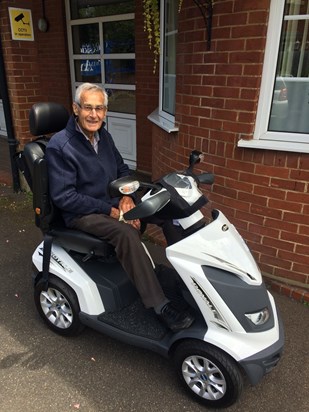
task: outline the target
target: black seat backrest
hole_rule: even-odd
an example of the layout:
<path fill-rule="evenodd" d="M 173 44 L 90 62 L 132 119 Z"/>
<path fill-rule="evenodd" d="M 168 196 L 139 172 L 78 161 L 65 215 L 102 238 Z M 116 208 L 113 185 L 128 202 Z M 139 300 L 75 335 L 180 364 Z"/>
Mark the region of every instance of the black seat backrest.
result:
<path fill-rule="evenodd" d="M 61 130 L 66 126 L 69 116 L 67 109 L 63 106 L 59 104 L 51 102 L 38 103 L 33 105 L 29 113 L 29 126 L 31 134 L 38 139 L 26 144 L 23 152 L 17 153 L 16 160 L 18 168 L 23 174 L 31 190 L 33 191 L 33 187 L 34 167 L 36 159 L 44 158 L 45 154 L 45 150 L 49 139 L 45 136 Z"/>
<path fill-rule="evenodd" d="M 30 131 L 33 136 L 40 136 L 57 132 L 65 128 L 69 118 L 69 114 L 66 108 L 60 104 L 51 102 L 46 102 L 42 103 L 38 103 L 33 105 L 30 111 L 29 116 L 29 121 Z"/>
<path fill-rule="evenodd" d="M 33 193 L 33 206 L 36 218 L 36 225 L 45 233 L 54 226 L 64 225 L 59 211 L 55 208 L 50 199 L 49 192 L 47 167 L 47 163 L 45 159 L 45 152 L 48 142 L 48 138 L 44 136 L 61 130 L 66 126 L 69 116 L 69 114 L 65 107 L 59 104 L 50 102 L 51 103 L 38 103 L 32 106 L 29 115 L 29 122 L 30 130 L 33 136 L 39 136 L 37 139 L 25 145 L 23 153 L 24 165 L 25 169 L 24 173 L 28 183 Z"/>
<path fill-rule="evenodd" d="M 65 226 L 60 212 L 53 204 L 50 199 L 48 177 L 47 163 L 45 157 L 45 150 L 49 140 L 43 137 L 29 143 L 25 146 L 23 154 L 27 167 L 30 172 L 32 182 L 31 187 L 33 195 L 33 208 L 35 212 L 35 222 L 37 227 L 38 227 L 45 233 L 56 226 Z"/>

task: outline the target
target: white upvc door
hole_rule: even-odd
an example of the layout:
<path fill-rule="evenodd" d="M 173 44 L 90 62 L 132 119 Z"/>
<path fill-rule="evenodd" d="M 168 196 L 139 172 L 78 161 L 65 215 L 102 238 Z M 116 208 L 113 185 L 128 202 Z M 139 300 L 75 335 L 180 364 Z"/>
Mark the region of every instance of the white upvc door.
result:
<path fill-rule="evenodd" d="M 123 156 L 126 162 L 131 169 L 136 169 L 136 121 L 131 119 L 110 115 L 107 119 L 107 129 L 111 134 L 114 138 L 115 143 L 118 149 Z"/>
<path fill-rule="evenodd" d="M 92 7 L 89 15 L 89 8 L 83 8 L 84 2 L 80 2 L 81 6 L 75 1 L 66 0 L 66 6 L 68 41 L 72 90 L 73 97 L 76 87 L 83 82 L 89 82 L 101 85 L 105 88 L 109 96 L 108 110 L 106 122 L 107 129 L 111 134 L 119 151 L 131 169 L 136 170 L 136 121 L 135 98 L 135 37 L 134 32 L 135 16 L 133 12 L 121 14 L 123 9 L 121 1 L 108 4 L 103 8 L 104 0 L 100 2 L 100 6 Z M 127 11 L 130 10 L 130 3 L 134 11 L 134 0 L 126 2 Z"/>

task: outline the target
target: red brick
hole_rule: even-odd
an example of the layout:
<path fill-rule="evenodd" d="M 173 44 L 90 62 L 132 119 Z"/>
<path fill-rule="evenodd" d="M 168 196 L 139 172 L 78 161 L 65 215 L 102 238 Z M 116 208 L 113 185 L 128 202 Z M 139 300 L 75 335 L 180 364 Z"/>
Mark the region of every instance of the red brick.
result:
<path fill-rule="evenodd" d="M 296 213 L 291 213 L 287 211 L 285 211 L 284 214 L 284 220 L 282 221 L 286 221 L 288 222 L 302 224 L 307 223 L 304 221 L 304 217 L 302 214 Z"/>
<path fill-rule="evenodd" d="M 287 202 L 282 200 L 272 199 L 270 197 L 268 205 L 271 207 L 271 208 L 283 210 L 296 213 L 301 213 L 302 209 L 302 205 L 298 203 Z"/>
<path fill-rule="evenodd" d="M 256 173 L 259 175 L 265 175 L 271 177 L 284 178 L 288 179 L 289 178 L 289 174 L 290 172 L 288 168 L 281 168 L 266 166 L 257 164 L 256 167 Z"/>
<path fill-rule="evenodd" d="M 268 217 L 274 219 L 282 220 L 282 212 L 279 210 L 269 209 L 271 208 L 261 206 L 259 205 L 252 204 L 250 208 L 250 212 L 254 214 L 257 214 L 265 217 L 266 218 Z"/>
<path fill-rule="evenodd" d="M 297 249 L 297 245 L 294 244 L 294 249 L 293 251 L 285 250 L 278 250 L 278 257 L 282 258 L 280 259 L 285 259 L 291 261 L 291 262 L 303 265 L 309 265 L 309 255 L 298 253 Z"/>
<path fill-rule="evenodd" d="M 286 296 L 291 297 L 292 292 L 290 287 L 285 285 L 282 285 L 280 289 L 280 293 Z"/>
<path fill-rule="evenodd" d="M 252 8 L 249 13 L 248 22 L 250 24 L 254 23 L 257 24 L 265 24 L 266 20 L 267 22 L 268 14 L 268 10 L 263 11 L 257 10 L 259 11 L 252 11 Z"/>
<path fill-rule="evenodd" d="M 247 1 L 239 0 L 235 0 L 234 5 L 234 12 L 248 11 L 250 12 L 253 10 L 268 10 L 269 4 L 269 0 L 258 0 L 260 1 L 252 0 L 245 0 Z"/>
<path fill-rule="evenodd" d="M 230 35 L 234 38 L 259 38 L 259 42 L 264 43 L 265 43 L 263 39 L 266 35 L 266 25 L 256 24 L 249 24 L 251 25 L 246 25 L 234 27 L 232 29 L 232 35 Z M 260 51 L 263 47 L 259 47 Z M 263 54 L 259 54 L 260 57 Z"/>
<path fill-rule="evenodd" d="M 287 192 L 287 196 L 286 198 L 288 201 L 306 203 L 304 204 L 309 204 L 309 193 L 303 193 L 292 191 L 291 192 Z"/>
<path fill-rule="evenodd" d="M 274 237 L 267 237 L 265 236 L 262 241 L 263 245 L 270 246 L 275 248 L 278 250 L 284 251 L 283 256 L 284 259 L 284 254 L 288 251 L 293 252 L 294 250 L 294 243 L 292 242 L 284 241 Z"/>
<path fill-rule="evenodd" d="M 285 278 L 287 283 L 288 283 L 289 280 L 292 280 L 292 282 L 306 283 L 306 276 L 302 274 L 300 274 L 293 272 L 290 270 L 285 270 L 281 268 L 275 268 L 274 272 L 274 276 L 277 276 L 281 278 Z"/>
<path fill-rule="evenodd" d="M 282 190 L 279 190 L 263 186 L 259 186 L 258 185 L 254 186 L 254 194 L 261 196 L 264 196 L 269 198 L 269 202 L 273 202 L 273 207 L 277 209 L 278 208 L 284 209 L 283 205 L 284 206 L 287 202 L 283 202 L 286 196 L 286 192 Z M 290 205 L 295 205 L 292 203 L 290 203 Z M 286 209 L 289 210 L 291 209 Z"/>
<path fill-rule="evenodd" d="M 309 292 L 305 292 L 303 296 L 303 302 L 309 304 Z"/>
<path fill-rule="evenodd" d="M 228 14 L 220 15 L 219 17 L 218 26 L 222 27 L 226 26 L 231 27 L 238 25 L 242 25 L 247 23 L 247 17 L 248 17 L 247 13 L 237 13 L 237 14 L 233 12 L 232 14 Z"/>
<path fill-rule="evenodd" d="M 291 174 L 290 175 L 292 179 L 301 180 L 308 182 L 309 180 L 309 170 L 304 170 L 301 169 L 297 170 L 291 170 Z"/>
<path fill-rule="evenodd" d="M 304 235 L 309 236 L 309 225 L 299 225 L 299 234 L 303 234 Z M 308 220 L 309 222 L 309 217 Z"/>
<path fill-rule="evenodd" d="M 295 247 L 295 252 L 305 256 L 309 256 L 309 246 L 306 242 L 305 244 L 297 244 Z"/>
<path fill-rule="evenodd" d="M 294 289 L 293 288 L 291 295 L 292 298 L 298 301 L 303 301 L 304 295 L 304 290 Z"/>
<path fill-rule="evenodd" d="M 293 271 L 304 274 L 304 275 L 308 276 L 308 265 L 304 264 L 293 263 L 292 268 Z"/>
<path fill-rule="evenodd" d="M 299 232 L 298 231 L 298 225 L 296 224 L 285 221 L 278 220 L 269 218 L 266 218 L 265 221 L 265 225 L 274 228 L 279 229 L 290 232 L 295 233 Z"/>
<path fill-rule="evenodd" d="M 300 192 L 304 192 L 305 188 L 305 183 L 299 182 L 292 180 L 276 179 L 278 178 L 271 178 L 270 185 L 271 187 L 283 189 L 290 191 Z"/>
<path fill-rule="evenodd" d="M 291 268 L 291 262 L 285 261 L 281 259 L 275 258 L 277 257 L 272 257 L 263 255 L 261 258 L 261 262 L 264 263 L 266 263 L 275 267 L 275 271 L 277 270 L 278 272 L 278 268 L 287 270 L 288 272 Z"/>
<path fill-rule="evenodd" d="M 265 246 L 264 244 L 260 243 L 252 245 L 253 250 L 257 253 L 269 256 L 276 256 L 277 250 L 275 247 L 269 246 Z"/>

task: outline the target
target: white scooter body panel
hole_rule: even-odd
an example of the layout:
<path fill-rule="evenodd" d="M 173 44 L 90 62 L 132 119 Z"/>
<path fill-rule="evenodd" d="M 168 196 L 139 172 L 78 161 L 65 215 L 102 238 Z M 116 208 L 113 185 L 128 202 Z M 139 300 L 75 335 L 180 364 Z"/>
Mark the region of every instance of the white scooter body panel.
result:
<path fill-rule="evenodd" d="M 240 361 L 256 354 L 266 349 L 277 342 L 279 339 L 279 326 L 277 313 L 273 297 L 268 293 L 274 315 L 274 320 L 275 322 L 274 327 L 266 331 L 254 333 L 229 331 L 219 327 L 213 323 L 208 323 L 209 327 L 204 337 L 205 341 L 214 345 L 220 348 L 224 351 L 232 356 L 236 361 Z"/>
<path fill-rule="evenodd" d="M 248 284 L 254 285 L 258 285 L 262 283 L 262 277 L 259 269 L 245 242 L 236 229 L 229 221 L 222 212 L 218 211 L 218 217 L 202 229 L 171 246 L 166 249 L 167 258 L 172 262 L 172 257 L 178 257 L 188 261 L 197 261 L 204 265 L 211 266 L 234 273 Z"/>
<path fill-rule="evenodd" d="M 274 327 L 266 331 L 251 333 L 246 332 L 233 313 L 205 275 L 202 266 L 209 266 L 224 270 L 240 278 L 248 284 L 257 286 L 262 284 L 262 276 L 247 246 L 234 227 L 220 211 L 217 219 L 201 230 L 167 248 L 166 251 L 167 257 L 190 291 L 202 314 L 208 327 L 204 340 L 220 348 L 231 355 L 235 360 L 239 361 L 257 353 L 267 348 L 279 340 L 279 327 L 276 309 L 272 296 L 268 293 L 275 320 Z M 250 271 L 250 276 L 247 275 L 246 269 Z"/>
<path fill-rule="evenodd" d="M 104 307 L 97 287 L 95 283 L 71 257 L 65 250 L 54 242 L 52 246 L 49 273 L 54 274 L 69 285 L 75 292 L 78 298 L 81 312 L 92 315 L 98 315 L 104 312 Z M 36 249 L 33 255 L 33 263 L 39 272 L 42 272 L 43 254 L 43 241 Z"/>

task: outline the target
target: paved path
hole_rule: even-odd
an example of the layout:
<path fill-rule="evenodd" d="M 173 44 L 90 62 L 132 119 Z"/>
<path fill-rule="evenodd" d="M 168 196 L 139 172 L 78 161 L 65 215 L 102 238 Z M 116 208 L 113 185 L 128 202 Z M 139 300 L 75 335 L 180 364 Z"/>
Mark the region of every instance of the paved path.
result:
<path fill-rule="evenodd" d="M 178 412 L 183 411 L 198 412 L 207 410 L 189 398 L 178 385 L 172 365 L 166 360 L 153 353 L 125 345 L 88 329 L 76 338 L 62 338 L 48 330 L 39 318 L 33 303 L 31 279 L 31 253 L 42 237 L 32 222 L 31 203 L 25 194 L 11 194 L 10 189 L 0 186 L 0 272 L 1 276 L 0 301 L 0 412 L 38 412 L 47 411 L 120 412 Z M 283 357 L 277 368 L 267 375 L 259 385 L 253 388 L 247 385 L 241 398 L 237 404 L 226 410 L 230 412 L 304 412 L 309 410 L 309 358 L 308 354 L 309 330 L 309 308 L 284 296 L 274 295 L 283 317 L 286 331 L 286 343 Z"/>

